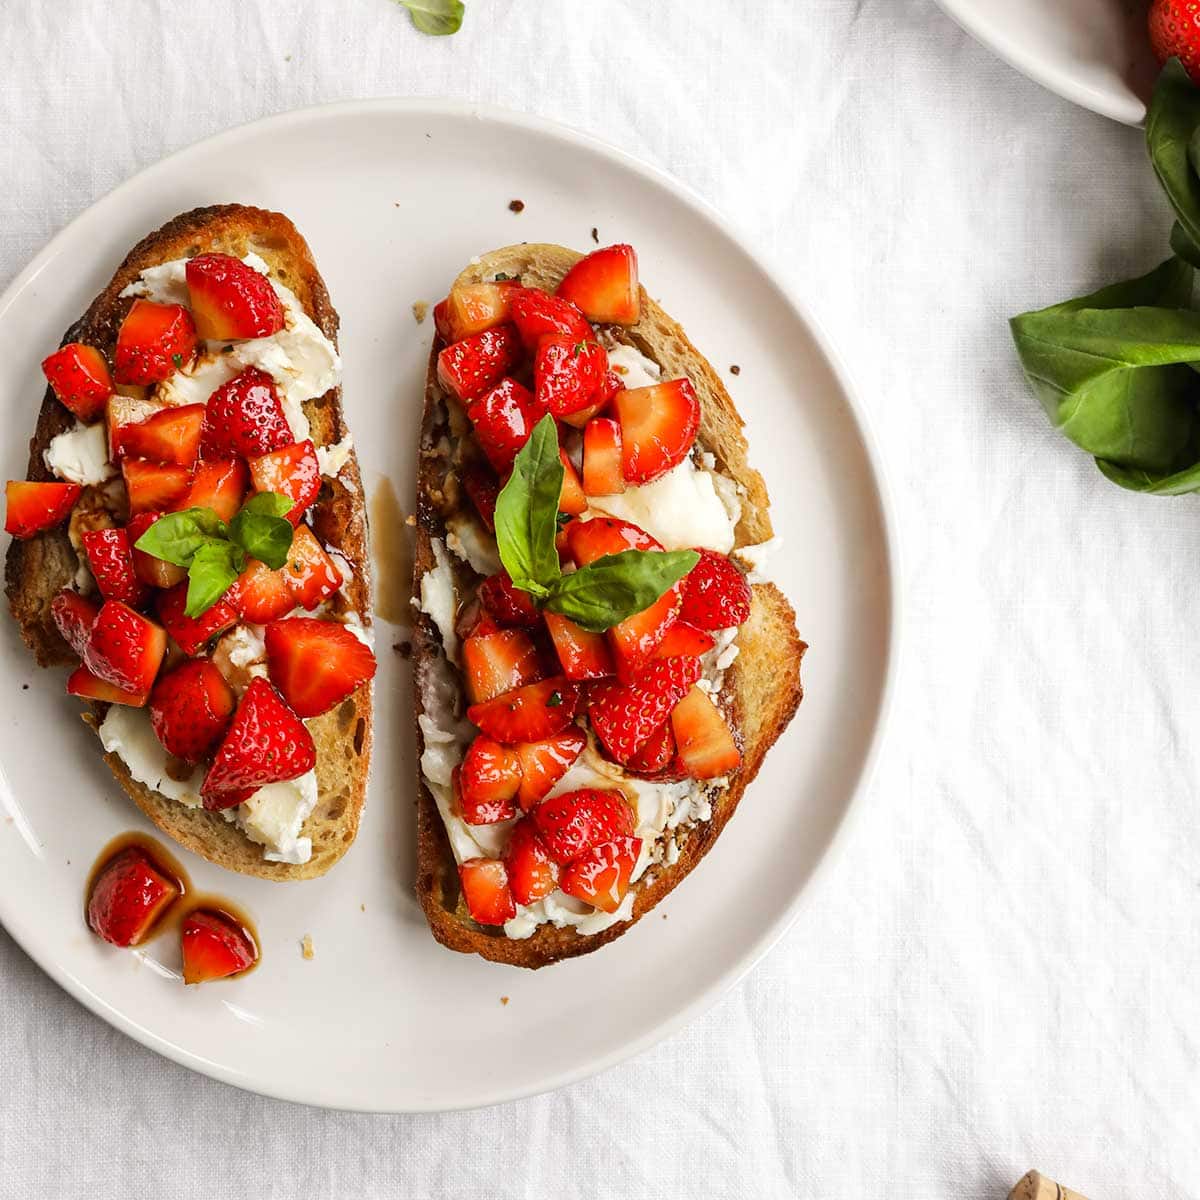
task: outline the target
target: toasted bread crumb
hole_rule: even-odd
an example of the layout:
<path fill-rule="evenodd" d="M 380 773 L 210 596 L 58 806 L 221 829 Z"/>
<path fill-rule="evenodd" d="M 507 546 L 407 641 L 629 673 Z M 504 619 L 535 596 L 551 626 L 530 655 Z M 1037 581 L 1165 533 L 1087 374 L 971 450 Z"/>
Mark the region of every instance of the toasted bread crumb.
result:
<path fill-rule="evenodd" d="M 508 206 L 509 210 L 515 214 L 518 214 L 524 211 L 525 205 L 523 201 L 519 199 L 513 199 Z"/>
<path fill-rule="evenodd" d="M 301 940 L 302 957 L 306 960 L 312 960 L 314 957 L 314 949 L 311 935 L 306 933 Z"/>
<path fill-rule="evenodd" d="M 594 243 L 599 244 L 598 230 L 597 227 L 592 227 L 591 232 L 591 236 Z"/>
<path fill-rule="evenodd" d="M 411 527 L 416 527 L 416 518 L 415 514 L 409 514 L 404 520 L 405 525 Z"/>
<path fill-rule="evenodd" d="M 741 370 L 740 365 L 736 364 L 732 364 L 729 369 L 731 374 L 736 376 L 740 375 Z"/>
<path fill-rule="evenodd" d="M 421 324 L 425 321 L 428 311 L 429 306 L 427 302 L 423 301 L 414 301 L 411 306 L 413 314 L 417 324 Z"/>
<path fill-rule="evenodd" d="M 365 903 L 360 903 L 360 911 L 364 912 L 365 914 Z"/>
<path fill-rule="evenodd" d="M 507 996 L 501 996 L 500 999 L 502 1006 L 507 1006 L 509 1002 L 510 998 Z"/>

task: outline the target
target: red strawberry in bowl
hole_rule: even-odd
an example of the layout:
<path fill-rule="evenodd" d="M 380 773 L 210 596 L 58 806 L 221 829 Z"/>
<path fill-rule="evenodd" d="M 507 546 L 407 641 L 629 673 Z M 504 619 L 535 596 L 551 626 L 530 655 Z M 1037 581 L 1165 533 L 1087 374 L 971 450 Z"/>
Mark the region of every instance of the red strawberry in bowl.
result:
<path fill-rule="evenodd" d="M 125 530 L 130 544 L 133 568 L 138 579 L 150 586 L 165 589 L 175 586 L 187 578 L 187 569 L 165 561 L 136 548 L 137 540 L 164 514 L 157 512 L 142 512 L 132 516 Z"/>
<path fill-rule="evenodd" d="M 576 306 L 563 298 L 551 295 L 539 289 L 522 287 L 514 291 L 509 301 L 510 316 L 526 349 L 531 352 L 536 350 L 542 338 L 548 335 L 563 335 L 576 341 L 592 339 L 594 335 L 590 324 Z"/>
<path fill-rule="evenodd" d="M 236 623 L 238 614 L 227 600 L 219 600 L 197 617 L 189 617 L 185 613 L 188 585 L 185 580 L 158 595 L 155 600 L 157 614 L 165 629 L 185 653 L 190 656 L 198 655 L 210 640 Z"/>
<path fill-rule="evenodd" d="M 239 616 L 253 623 L 264 624 L 282 617 L 297 606 L 285 569 L 273 570 L 260 561 L 252 559 L 226 594 L 224 602 L 229 610 L 230 624 Z"/>
<path fill-rule="evenodd" d="M 80 537 L 89 568 L 103 597 L 107 599 L 119 600 L 133 607 L 139 607 L 148 595 L 148 586 L 136 573 L 128 532 L 124 527 L 84 531 Z"/>
<path fill-rule="evenodd" d="M 629 482 L 639 484 L 651 482 L 681 463 L 693 446 L 699 426 L 700 410 L 699 402 L 691 382 L 685 378 L 618 392 L 613 402 L 621 428 L 624 478 Z"/>
<path fill-rule="evenodd" d="M 141 943 L 168 907 L 181 895 L 178 884 L 158 870 L 145 853 L 139 847 L 129 847 L 107 862 L 93 882 L 87 905 L 87 924 L 98 936 L 116 946 L 127 947 Z"/>
<path fill-rule="evenodd" d="M 583 490 L 587 496 L 604 496 L 624 493 L 626 486 L 623 469 L 621 430 L 618 422 L 610 418 L 597 417 L 588 422 L 584 430 L 583 457 Z"/>
<path fill-rule="evenodd" d="M 507 879 L 512 897 L 517 904 L 528 905 L 543 899 L 557 888 L 558 867 L 546 849 L 531 818 L 525 817 L 514 826 L 504 856 Z"/>
<path fill-rule="evenodd" d="M 25 539 L 58 525 L 69 515 L 82 490 L 79 484 L 49 482 L 9 481 L 6 486 L 6 514 L 5 531 L 19 539 Z"/>
<path fill-rule="evenodd" d="M 537 406 L 531 393 L 521 384 L 510 378 L 504 378 L 484 394 L 467 405 L 467 414 L 475 428 L 476 437 L 493 468 L 500 474 L 508 472 L 518 451 L 524 446 L 543 413 Z"/>
<path fill-rule="evenodd" d="M 187 762 L 197 762 L 204 758 L 224 732 L 233 714 L 235 702 L 234 693 L 217 667 L 208 659 L 190 659 L 159 677 L 150 695 L 149 712 L 155 734 L 168 753 Z"/>
<path fill-rule="evenodd" d="M 501 627 L 535 627 L 540 623 L 541 615 L 529 594 L 515 586 L 507 571 L 503 570 L 486 579 L 480 586 L 478 594 L 485 609 Z"/>
<path fill-rule="evenodd" d="M 197 462 L 188 491 L 176 502 L 176 509 L 181 510 L 193 507 L 209 508 L 223 521 L 230 522 L 240 508 L 248 486 L 248 471 L 245 461 L 239 458 L 213 460 Z"/>
<path fill-rule="evenodd" d="M 94 347 L 72 341 L 42 361 L 42 370 L 59 401 L 83 422 L 92 423 L 104 414 L 107 400 L 114 389 L 107 362 L 101 352 Z"/>
<path fill-rule="evenodd" d="M 702 630 L 716 630 L 741 625 L 748 619 L 751 609 L 752 591 L 743 574 L 729 558 L 714 551 L 698 548 L 699 560 L 682 582 L 683 601 L 678 619 Z"/>
<path fill-rule="evenodd" d="M 474 739 L 460 766 L 453 770 L 453 786 L 458 809 L 465 821 L 471 825 L 492 824 L 516 817 L 515 799 L 521 784 L 521 765 L 515 751 L 482 734 Z"/>
<path fill-rule="evenodd" d="M 294 711 L 301 717 L 313 717 L 330 710 L 375 676 L 376 666 L 375 654 L 350 628 L 334 621 L 297 617 L 268 623 L 264 635 L 269 676 Z"/>
<path fill-rule="evenodd" d="M 284 328 L 284 311 L 280 299 L 266 276 L 234 256 L 218 253 L 208 253 L 189 259 L 185 269 L 191 307 L 198 334 L 201 338 L 213 340 L 249 339 L 270 336 Z"/>
<path fill-rule="evenodd" d="M 343 580 L 337 565 L 307 525 L 299 525 L 295 530 L 287 561 L 281 570 L 297 606 L 312 610 L 335 594 L 342 585 Z"/>
<path fill-rule="evenodd" d="M 192 985 L 231 977 L 247 970 L 258 960 L 258 950 L 249 933 L 225 914 L 205 909 L 197 909 L 187 915 L 180 930 L 184 983 Z"/>
<path fill-rule="evenodd" d="M 295 506 L 285 515 L 294 525 L 300 522 L 308 508 L 316 501 L 321 485 L 320 467 L 313 441 L 307 440 L 299 443 L 293 443 L 250 459 L 249 466 L 253 488 L 259 492 L 272 492 L 286 496 L 295 501 Z"/>
<path fill-rule="evenodd" d="M 157 463 L 192 467 L 198 455 L 205 409 L 203 404 L 164 408 L 142 421 L 121 426 L 119 451 L 122 456 L 144 459 Z"/>
<path fill-rule="evenodd" d="M 187 467 L 161 464 L 138 458 L 123 458 L 122 463 L 122 472 L 126 486 L 131 514 L 153 511 L 173 510 L 187 493 L 191 482 L 191 473 Z"/>
<path fill-rule="evenodd" d="M 468 718 L 492 738 L 506 745 L 539 741 L 555 736 L 572 723 L 579 700 L 579 685 L 561 676 L 539 681 L 504 693 L 486 702 L 473 705 L 467 711 Z"/>
<path fill-rule="evenodd" d="M 534 362 L 535 395 L 537 404 L 559 418 L 580 411 L 594 404 L 603 385 L 608 366 L 607 354 L 599 344 L 590 338 L 573 339 L 569 336 L 552 334 L 542 338 L 535 353 Z"/>
<path fill-rule="evenodd" d="M 633 812 L 624 794 L 618 790 L 582 789 L 545 800 L 533 811 L 533 821 L 549 856 L 558 863 L 565 864 L 592 847 L 619 836 L 632 834 L 634 827 Z"/>
<path fill-rule="evenodd" d="M 94 601 L 69 588 L 64 588 L 55 596 L 50 606 L 51 616 L 60 634 L 78 656 L 82 659 L 99 607 Z"/>
<path fill-rule="evenodd" d="M 481 629 L 477 628 L 463 645 L 462 652 L 464 681 L 468 700 L 474 704 L 479 704 L 538 680 L 542 673 L 536 649 L 527 632 L 520 629 Z"/>
<path fill-rule="evenodd" d="M 616 912 L 629 889 L 633 870 L 641 850 L 641 839 L 634 837 L 621 837 L 591 848 L 564 868 L 561 874 L 559 884 L 564 892 L 605 912 Z"/>
<path fill-rule="evenodd" d="M 1152 0 L 1148 17 L 1150 45 L 1159 63 L 1164 64 L 1172 57 L 1178 57 L 1193 80 L 1200 83 L 1200 25 L 1194 0 Z"/>
<path fill-rule="evenodd" d="M 456 342 L 509 321 L 509 302 L 514 291 L 519 285 L 512 281 L 497 281 L 463 285 L 453 288 L 445 300 L 434 307 L 435 322 L 439 335 L 448 343 Z"/>
<path fill-rule="evenodd" d="M 627 764 L 669 717 L 673 708 L 701 677 L 700 661 L 693 658 L 668 658 L 652 661 L 631 684 L 602 682 L 592 685 L 589 695 L 589 717 L 597 737 L 616 761 Z"/>
<path fill-rule="evenodd" d="M 521 340 L 512 325 L 502 325 L 467 337 L 446 347 L 439 353 L 437 361 L 437 378 L 442 387 L 464 403 L 482 395 L 494 386 L 517 365 L 521 356 Z"/>
<path fill-rule="evenodd" d="M 84 654 L 84 664 L 92 674 L 126 691 L 142 694 L 149 693 L 166 650 L 166 634 L 163 628 L 118 600 L 106 600 L 95 619 Z"/>
<path fill-rule="evenodd" d="M 671 715 L 671 724 L 677 745 L 679 758 L 684 768 L 693 779 L 709 779 L 724 775 L 737 768 L 741 761 L 741 754 L 733 735 L 723 716 L 708 694 L 699 687 L 693 687 L 677 704 Z"/>
<path fill-rule="evenodd" d="M 493 926 L 501 925 L 516 916 L 516 906 L 509 886 L 506 868 L 503 862 L 495 859 L 473 858 L 462 862 L 458 868 L 461 886 L 471 916 L 478 924 Z"/>
<path fill-rule="evenodd" d="M 251 365 L 216 390 L 209 399 L 201 433 L 200 454 L 205 459 L 228 459 L 260 455 L 287 445 L 294 440 L 273 377 Z"/>
<path fill-rule="evenodd" d="M 135 299 L 118 332 L 114 356 L 114 379 L 117 384 L 148 385 L 163 381 L 176 371 L 190 364 L 195 355 L 197 340 L 195 324 L 187 308 L 177 304 L 159 304 L 143 299 Z"/>
<path fill-rule="evenodd" d="M 557 289 L 557 296 L 574 303 L 591 322 L 606 324 L 635 325 L 640 318 L 640 294 L 636 253 L 631 245 L 618 244 L 596 250 L 581 259 L 569 270 Z"/>
<path fill-rule="evenodd" d="M 560 733 L 540 741 L 521 743 L 514 747 L 520 769 L 520 786 L 516 797 L 522 809 L 527 812 L 532 811 L 560 781 L 579 757 L 587 743 L 586 735 L 577 725 L 570 725 Z"/>
<path fill-rule="evenodd" d="M 111 704 L 118 704 L 133 707 L 145 707 L 148 701 L 148 693 L 125 690 L 103 680 L 91 673 L 86 667 L 81 665 L 68 677 L 66 689 L 68 694 L 84 699 Z"/>

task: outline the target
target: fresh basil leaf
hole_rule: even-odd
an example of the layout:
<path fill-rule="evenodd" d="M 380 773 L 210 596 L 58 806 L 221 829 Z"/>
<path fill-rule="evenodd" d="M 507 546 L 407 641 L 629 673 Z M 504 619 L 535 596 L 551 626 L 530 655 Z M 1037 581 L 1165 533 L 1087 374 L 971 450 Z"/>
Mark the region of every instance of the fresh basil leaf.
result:
<path fill-rule="evenodd" d="M 274 493 L 262 493 L 247 502 L 233 519 L 230 530 L 233 541 L 252 557 L 258 559 L 274 570 L 284 566 L 293 540 L 294 528 L 279 512 L 282 501 L 283 511 L 290 511 L 295 503 L 288 498 Z"/>
<path fill-rule="evenodd" d="M 1195 87 L 1178 57 L 1166 62 L 1158 78 L 1148 110 L 1146 124 L 1146 144 L 1154 171 L 1178 219 L 1179 224 L 1192 245 L 1200 245 L 1200 182 L 1192 153 L 1197 132 L 1200 128 L 1200 88 Z"/>
<path fill-rule="evenodd" d="M 413 23 L 421 32 L 436 36 L 451 35 L 458 31 L 462 23 L 465 10 L 461 0 L 397 0 L 401 5 L 408 9 Z"/>
<path fill-rule="evenodd" d="M 1097 466 L 1108 479 L 1124 488 L 1148 495 L 1165 496 L 1177 496 L 1200 491 L 1200 461 L 1171 474 L 1157 475 L 1137 469 L 1126 468 L 1098 459 Z"/>
<path fill-rule="evenodd" d="M 164 561 L 187 568 L 201 547 L 215 539 L 228 538 L 228 526 L 211 510 L 200 506 L 162 516 L 144 532 L 135 544 L 135 548 Z"/>
<path fill-rule="evenodd" d="M 694 550 L 671 551 L 667 552 L 628 550 L 614 555 L 607 555 L 576 571 L 561 576 L 551 588 L 544 607 L 563 615 L 590 631 L 600 632 L 649 607 L 689 572 L 700 559 Z"/>
<path fill-rule="evenodd" d="M 1200 267 L 1200 247 L 1191 238 L 1180 222 L 1176 221 L 1172 226 L 1170 237 L 1170 247 L 1175 255 L 1193 267 Z"/>
<path fill-rule="evenodd" d="M 525 446 L 516 455 L 511 476 L 498 496 L 495 512 L 495 528 L 500 558 L 516 586 L 541 600 L 560 576 L 560 566 L 555 542 L 559 501 L 564 477 L 555 422 L 548 414 L 538 423 Z"/>
<path fill-rule="evenodd" d="M 292 498 L 280 493 L 270 492 L 256 492 L 243 505 L 240 512 L 245 513 L 250 513 L 275 517 L 283 517 L 295 507 L 295 502 Z"/>
<path fill-rule="evenodd" d="M 225 593 L 245 567 L 245 558 L 240 548 L 227 541 L 213 541 L 204 544 L 194 554 L 188 573 L 188 585 L 184 615 L 194 618 L 201 615 L 215 604 Z"/>

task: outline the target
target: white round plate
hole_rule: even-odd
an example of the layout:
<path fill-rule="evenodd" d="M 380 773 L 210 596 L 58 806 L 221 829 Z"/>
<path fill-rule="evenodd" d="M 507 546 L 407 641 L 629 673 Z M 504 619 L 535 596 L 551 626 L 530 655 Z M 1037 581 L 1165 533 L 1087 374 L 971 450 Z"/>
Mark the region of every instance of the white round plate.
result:
<path fill-rule="evenodd" d="M 762 265 L 705 205 L 667 177 L 581 134 L 519 115 L 440 102 L 398 100 L 335 106 L 282 115 L 208 139 L 147 170 L 99 202 L 50 242 L 0 300 L 0 394 L 4 399 L 6 477 L 24 477 L 24 442 L 42 397 L 38 363 L 101 287 L 132 243 L 179 211 L 231 199 L 285 211 L 309 240 L 341 317 L 345 402 L 371 496 L 386 475 L 407 507 L 413 497 L 415 444 L 432 323 L 415 324 L 412 302 L 437 300 L 472 255 L 525 238 L 589 247 L 594 226 L 601 242 L 629 241 L 639 249 L 643 279 L 725 375 L 748 423 L 753 459 L 766 475 L 785 548 L 773 566 L 812 648 L 805 662 L 806 701 L 715 849 L 659 910 L 601 953 L 532 973 L 445 951 L 430 936 L 414 895 L 414 754 L 408 665 L 392 649 L 401 631 L 380 625 L 375 752 L 366 811 L 355 847 L 325 879 L 282 885 L 232 875 L 182 853 L 196 886 L 227 895 L 252 913 L 263 940 L 263 963 L 246 979 L 185 989 L 178 977 L 178 949 L 161 938 L 139 953 L 115 950 L 89 935 L 80 917 L 86 874 L 102 845 L 121 830 L 147 828 L 103 766 L 58 673 L 34 669 L 10 621 L 0 634 L 0 668 L 9 699 L 0 733 L 0 918 L 20 944 L 64 987 L 116 1027 L 193 1069 L 265 1094 L 336 1108 L 413 1112 L 483 1105 L 560 1086 L 643 1049 L 709 1004 L 783 933 L 861 786 L 880 729 L 894 649 L 892 545 L 876 467 L 843 377 L 815 327 Z M 308 933 L 316 955 L 305 961 L 299 943 Z"/>
<path fill-rule="evenodd" d="M 1147 28 L 1148 0 L 938 0 L 944 9 L 962 26 L 1012 66 L 1055 93 L 1093 111 L 1130 125 L 1141 124 L 1158 67 L 1149 47 Z"/>

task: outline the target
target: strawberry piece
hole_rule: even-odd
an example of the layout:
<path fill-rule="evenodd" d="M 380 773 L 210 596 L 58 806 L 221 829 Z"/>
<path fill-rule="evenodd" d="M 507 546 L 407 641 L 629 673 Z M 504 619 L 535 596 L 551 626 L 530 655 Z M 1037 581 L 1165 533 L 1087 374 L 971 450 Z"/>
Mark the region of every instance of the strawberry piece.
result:
<path fill-rule="evenodd" d="M 539 624 L 541 615 L 529 594 L 514 585 L 507 571 L 502 569 L 498 573 L 489 577 L 480 585 L 478 593 L 483 606 L 500 627 L 534 627 Z"/>
<path fill-rule="evenodd" d="M 593 685 L 589 697 L 589 716 L 595 733 L 610 755 L 619 763 L 629 763 L 636 753 L 662 725 L 678 702 L 701 677 L 700 661 L 693 658 L 669 658 L 653 661 L 629 684 L 603 682 Z"/>
<path fill-rule="evenodd" d="M 481 734 L 471 743 L 460 767 L 453 769 L 453 785 L 459 811 L 466 822 L 473 825 L 491 824 L 516 817 L 515 799 L 521 784 L 521 765 L 515 751 Z"/>
<path fill-rule="evenodd" d="M 131 517 L 126 529 L 131 550 L 133 569 L 138 579 L 151 586 L 165 589 L 174 586 L 187 578 L 187 569 L 158 558 L 136 548 L 137 541 L 163 514 L 156 512 L 142 512 Z"/>
<path fill-rule="evenodd" d="M 27 539 L 42 531 L 58 525 L 68 516 L 82 490 L 79 484 L 47 482 L 9 481 L 6 485 L 6 532 L 19 539 Z"/>
<path fill-rule="evenodd" d="M 237 622 L 238 614 L 226 599 L 219 600 L 197 618 L 190 617 L 185 614 L 187 591 L 187 582 L 182 582 L 157 596 L 155 604 L 157 615 L 168 633 L 188 656 L 195 656 L 217 635 Z"/>
<path fill-rule="evenodd" d="M 333 621 L 310 618 L 291 618 L 268 624 L 264 636 L 269 677 L 292 708 L 300 717 L 316 716 L 334 707 L 375 676 L 376 662 L 373 651 L 346 626 Z"/>
<path fill-rule="evenodd" d="M 624 493 L 626 484 L 623 473 L 621 428 L 616 420 L 609 418 L 595 418 L 584 428 L 583 457 L 583 491 L 588 496 L 603 496 Z"/>
<path fill-rule="evenodd" d="M 623 390 L 616 395 L 614 405 L 622 434 L 623 473 L 628 482 L 642 484 L 654 480 L 682 462 L 694 444 L 699 425 L 699 402 L 690 380 L 684 378 L 640 388 Z"/>
<path fill-rule="evenodd" d="M 258 959 L 258 950 L 249 933 L 222 913 L 209 910 L 198 909 L 188 914 L 183 923 L 181 933 L 182 971 L 185 985 L 190 985 L 227 978 L 248 970 Z"/>
<path fill-rule="evenodd" d="M 490 632 L 477 631 L 464 642 L 462 649 L 463 671 L 468 700 L 473 704 L 481 704 L 539 680 L 542 674 L 536 649 L 527 632 L 518 628 Z"/>
<path fill-rule="evenodd" d="M 525 817 L 514 826 L 504 853 L 504 863 L 512 896 L 518 905 L 528 905 L 543 899 L 557 888 L 557 866 L 548 854 L 531 818 Z"/>
<path fill-rule="evenodd" d="M 191 481 L 191 472 L 187 467 L 155 463 L 142 459 L 124 458 L 121 465 L 129 500 L 130 514 L 172 509 L 188 492 Z"/>
<path fill-rule="evenodd" d="M 477 439 L 493 468 L 501 475 L 510 470 L 517 452 L 526 444 L 538 420 L 545 414 L 536 407 L 532 394 L 515 380 L 506 377 L 480 397 L 467 405 L 467 414 L 474 426 Z"/>
<path fill-rule="evenodd" d="M 548 611 L 543 615 L 564 673 L 569 678 L 575 680 L 593 680 L 613 675 L 616 671 L 612 652 L 605 634 L 586 630 L 560 614 Z"/>
<path fill-rule="evenodd" d="M 186 277 L 190 303 L 199 337 L 212 340 L 248 339 L 270 336 L 284 328 L 284 311 L 280 299 L 266 276 L 233 256 L 219 253 L 210 253 L 194 257 L 186 264 Z"/>
<path fill-rule="evenodd" d="M 676 744 L 670 720 L 663 723 L 630 758 L 626 765 L 633 774 L 645 777 L 654 777 L 667 770 L 675 758 Z"/>
<path fill-rule="evenodd" d="M 453 288 L 444 301 L 435 306 L 434 315 L 437 331 L 444 341 L 452 343 L 509 321 L 509 300 L 518 285 L 513 281 L 497 281 L 464 285 Z"/>
<path fill-rule="evenodd" d="M 191 315 L 185 306 L 174 304 L 159 304 L 143 299 L 135 299 L 118 332 L 114 356 L 114 378 L 116 383 L 146 386 L 164 380 L 176 371 L 191 363 L 197 347 L 196 329 Z"/>
<path fill-rule="evenodd" d="M 640 318 L 640 298 L 637 257 L 633 248 L 625 243 L 597 249 L 581 259 L 569 270 L 557 289 L 558 296 L 575 304 L 592 323 L 634 325 Z"/>
<path fill-rule="evenodd" d="M 104 599 L 120 601 L 137 608 L 148 596 L 148 586 L 136 574 L 127 530 L 122 528 L 83 531 L 81 539 L 90 570 Z"/>
<path fill-rule="evenodd" d="M 461 863 L 458 868 L 463 895 L 472 918 L 480 925 L 501 925 L 516 916 L 516 907 L 508 882 L 504 863 L 500 860 L 481 858 L 473 858 Z"/>
<path fill-rule="evenodd" d="M 265 372 L 251 365 L 216 390 L 208 401 L 201 433 L 200 454 L 203 459 L 228 459 L 261 455 L 292 443 L 294 439 L 283 409 L 274 380 Z"/>
<path fill-rule="evenodd" d="M 688 775 L 696 779 L 709 779 L 724 775 L 737 768 L 741 762 L 741 754 L 733 735 L 725 719 L 708 694 L 700 687 L 693 687 L 678 703 L 671 715 L 671 723 L 678 749 L 679 758 Z"/>
<path fill-rule="evenodd" d="M 520 787 L 516 797 L 520 805 L 527 813 L 544 799 L 577 760 L 587 742 L 586 736 L 578 726 L 572 725 L 553 737 L 536 742 L 518 744 L 515 749 L 520 771 Z"/>
<path fill-rule="evenodd" d="M 307 525 L 300 525 L 296 528 L 286 564 L 281 569 L 296 604 L 310 611 L 336 593 L 343 584 L 343 578 L 335 563 Z"/>
<path fill-rule="evenodd" d="M 697 657 L 712 649 L 715 642 L 710 634 L 684 621 L 681 617 L 670 626 L 654 652 L 653 657 L 662 658 L 685 656 Z"/>
<path fill-rule="evenodd" d="M 681 583 L 683 602 L 678 618 L 702 630 L 723 629 L 743 624 L 751 613 L 752 591 L 743 574 L 729 558 L 711 550 L 696 548 L 701 558 Z"/>
<path fill-rule="evenodd" d="M 82 659 L 99 607 L 94 601 L 69 588 L 64 588 L 53 599 L 50 606 L 51 617 L 61 636 L 74 651 Z"/>
<path fill-rule="evenodd" d="M 459 608 L 455 618 L 455 631 L 459 638 L 464 642 L 476 633 L 483 635 L 498 632 L 500 628 L 485 609 L 477 595 Z"/>
<path fill-rule="evenodd" d="M 501 325 L 472 335 L 450 344 L 440 351 L 437 360 L 437 378 L 443 388 L 465 403 L 479 397 L 492 388 L 517 365 L 521 357 L 521 340 L 512 325 Z"/>
<path fill-rule="evenodd" d="M 608 368 L 607 354 L 600 345 L 589 337 L 582 339 L 552 334 L 542 338 L 535 353 L 534 362 L 535 397 L 538 405 L 558 417 L 564 417 L 587 408 L 595 403 Z"/>
<path fill-rule="evenodd" d="M 121 704 L 133 707 L 144 707 L 148 700 L 148 693 L 128 691 L 100 679 L 81 665 L 73 671 L 68 678 L 66 690 L 68 694 L 90 700 L 113 704 Z"/>
<path fill-rule="evenodd" d="M 164 409 L 163 405 L 145 395 L 148 389 L 131 385 L 120 385 L 120 389 L 108 397 L 105 406 L 105 420 L 107 426 L 110 458 L 117 462 L 124 454 L 123 437 L 126 429 L 146 420 Z M 127 392 L 142 393 L 131 397 Z"/>
<path fill-rule="evenodd" d="M 500 488 L 500 483 L 492 469 L 480 462 L 470 464 L 464 469 L 462 479 L 463 484 L 487 530 L 494 533 L 495 527 L 495 510 Z"/>
<path fill-rule="evenodd" d="M 606 912 L 616 912 L 628 891 L 633 871 L 641 851 L 642 841 L 635 837 L 620 837 L 590 849 L 562 870 L 559 886 L 565 893 Z"/>
<path fill-rule="evenodd" d="M 251 680 L 202 784 L 201 793 L 205 808 L 211 810 L 223 809 L 241 802 L 247 790 L 256 790 L 271 783 L 293 779 L 312 769 L 317 758 L 312 737 L 300 719 L 266 680 L 257 677 Z"/>
<path fill-rule="evenodd" d="M 155 734 L 168 753 L 188 762 L 197 762 L 204 758 L 224 733 L 235 708 L 235 695 L 219 669 L 207 657 L 187 660 L 159 677 L 149 697 L 149 714 Z"/>
<path fill-rule="evenodd" d="M 83 663 L 93 675 L 126 691 L 142 694 L 149 692 L 165 653 L 167 637 L 164 629 L 120 601 L 106 600 L 97 615 L 83 656 Z"/>
<path fill-rule="evenodd" d="M 558 863 L 565 864 L 591 848 L 618 837 L 632 834 L 634 829 L 633 812 L 624 794 L 619 790 L 582 789 L 545 800 L 533 811 L 532 818 L 548 854 Z"/>
<path fill-rule="evenodd" d="M 594 335 L 591 326 L 581 312 L 570 302 L 535 288 L 521 288 L 515 289 L 509 300 L 510 316 L 526 349 L 531 352 L 535 351 L 543 337 L 549 335 L 564 335 L 576 341 L 593 339 Z"/>
<path fill-rule="evenodd" d="M 202 423 L 205 416 L 205 404 L 196 404 L 162 409 L 145 420 L 121 427 L 119 442 L 120 454 L 159 463 L 191 467 L 198 457 Z"/>
<path fill-rule="evenodd" d="M 202 507 L 210 509 L 222 520 L 229 523 L 239 510 L 248 487 L 248 468 L 242 458 L 232 459 L 214 459 L 197 463 L 188 492 L 176 503 L 176 510 L 182 510 L 193 507 Z"/>
<path fill-rule="evenodd" d="M 141 942 L 170 905 L 181 895 L 178 884 L 158 870 L 145 853 L 139 847 L 128 847 L 108 861 L 93 881 L 87 904 L 87 925 L 102 939 L 116 946 L 127 947 Z"/>
<path fill-rule="evenodd" d="M 579 686 L 560 675 L 511 690 L 485 702 L 474 704 L 467 711 L 468 718 L 492 738 L 506 745 L 540 741 L 554 736 L 572 723 L 579 701 Z"/>
<path fill-rule="evenodd" d="M 617 554 L 630 549 L 662 551 L 663 547 L 659 542 L 635 525 L 615 518 L 597 518 L 586 521 L 574 520 L 565 527 L 568 553 L 577 566 L 584 566 L 604 556 Z"/>
<path fill-rule="evenodd" d="M 258 624 L 264 624 L 282 617 L 297 606 L 284 569 L 272 570 L 260 561 L 251 559 L 243 572 L 229 589 L 222 603 L 228 602 L 235 620 L 239 614 L 245 620 Z"/>
<path fill-rule="evenodd" d="M 1200 81 L 1200 29 L 1196 21 L 1196 11 L 1187 0 L 1153 0 L 1148 14 L 1150 46 L 1159 63 L 1164 65 L 1171 57 L 1178 57 L 1193 81 Z"/>
<path fill-rule="evenodd" d="M 311 440 L 305 440 L 249 459 L 250 476 L 255 491 L 279 493 L 294 500 L 296 505 L 285 516 L 294 525 L 299 524 L 308 508 L 315 502 L 321 486 L 321 471 L 314 444 Z"/>
<path fill-rule="evenodd" d="M 584 489 L 578 473 L 565 450 L 560 448 L 560 458 L 564 471 L 563 482 L 559 500 L 559 511 L 577 517 L 587 510 L 588 504 Z"/>
<path fill-rule="evenodd" d="M 57 399 L 82 422 L 91 423 L 103 415 L 107 401 L 113 390 L 112 381 L 106 360 L 99 350 L 83 343 L 73 342 L 65 345 L 42 361 L 42 369 Z"/>

